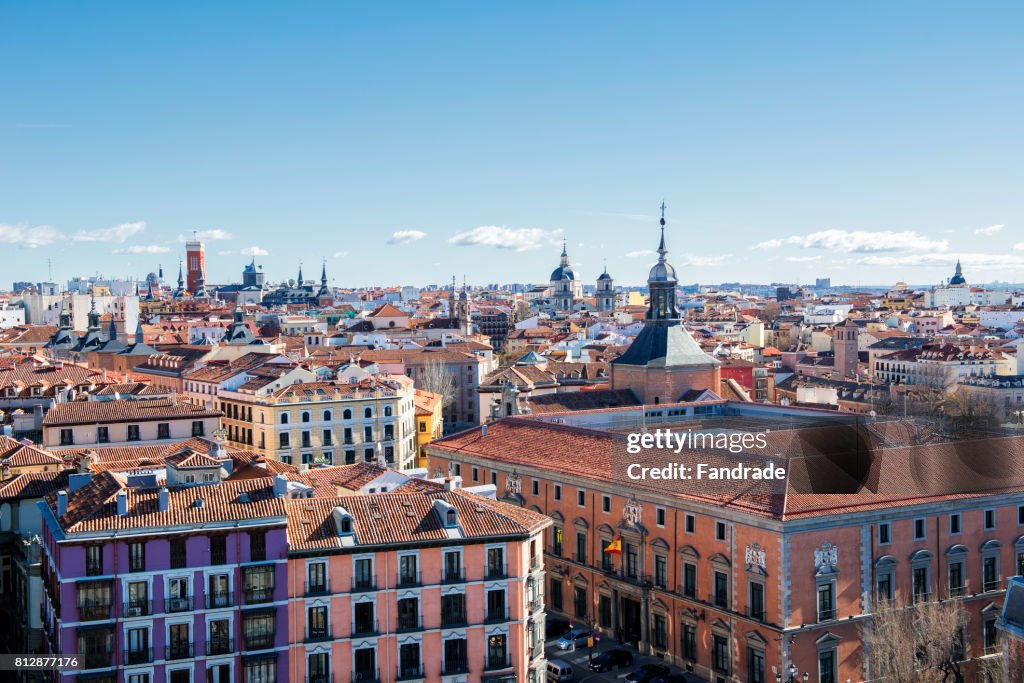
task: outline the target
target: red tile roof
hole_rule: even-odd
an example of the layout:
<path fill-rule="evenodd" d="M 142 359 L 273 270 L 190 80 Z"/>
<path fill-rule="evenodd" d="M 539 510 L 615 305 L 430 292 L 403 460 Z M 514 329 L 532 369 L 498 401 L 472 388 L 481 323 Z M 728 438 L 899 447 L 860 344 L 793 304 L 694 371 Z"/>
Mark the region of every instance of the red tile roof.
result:
<path fill-rule="evenodd" d="M 44 427 L 134 421 L 148 421 L 166 419 L 194 419 L 210 417 L 221 417 L 223 413 L 183 401 L 157 400 L 120 400 L 99 402 L 95 401 L 78 401 L 56 404 L 48 412 L 43 421 Z"/>

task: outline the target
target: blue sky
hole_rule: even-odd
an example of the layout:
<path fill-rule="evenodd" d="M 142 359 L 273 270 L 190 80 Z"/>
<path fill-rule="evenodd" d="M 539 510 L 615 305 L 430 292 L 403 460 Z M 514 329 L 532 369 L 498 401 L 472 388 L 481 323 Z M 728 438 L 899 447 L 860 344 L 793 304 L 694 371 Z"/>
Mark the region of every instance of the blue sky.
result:
<path fill-rule="evenodd" d="M 209 282 L 234 280 L 253 251 L 271 279 L 292 276 L 301 258 L 310 274 L 325 257 L 334 285 L 441 283 L 456 273 L 472 282 L 541 281 L 555 265 L 563 235 L 584 279 L 593 281 L 607 258 L 609 271 L 623 284 L 644 281 L 657 239 L 657 205 L 666 200 L 670 256 L 684 282 L 805 281 L 828 276 L 840 283 L 938 282 L 961 255 L 969 280 L 1024 280 L 1024 238 L 1021 3 L 702 3 L 660 2 L 161 3 L 5 3 L 0 10 L 0 246 L 6 255 L 3 281 L 45 278 L 48 257 L 59 281 L 76 274 L 141 275 L 160 264 L 173 271 L 182 252 L 179 237 L 201 229 L 207 236 Z"/>

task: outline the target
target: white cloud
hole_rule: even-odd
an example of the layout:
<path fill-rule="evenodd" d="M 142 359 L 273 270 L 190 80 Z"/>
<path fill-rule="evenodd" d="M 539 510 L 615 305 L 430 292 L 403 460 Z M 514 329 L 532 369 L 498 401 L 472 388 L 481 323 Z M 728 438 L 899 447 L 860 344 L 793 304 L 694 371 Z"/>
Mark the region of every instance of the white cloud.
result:
<path fill-rule="evenodd" d="M 658 253 L 653 250 L 638 250 L 636 251 L 632 251 L 625 254 L 626 258 L 652 257 Z"/>
<path fill-rule="evenodd" d="M 863 257 L 855 261 L 855 265 L 866 266 L 903 267 L 935 267 L 952 268 L 959 259 L 965 270 L 986 270 L 1016 268 L 1024 265 L 1024 257 L 1013 254 L 988 254 L 982 253 L 948 254 L 925 253 L 896 256 L 885 256 L 875 255 Z"/>
<path fill-rule="evenodd" d="M 241 249 L 239 253 L 242 255 L 251 256 L 265 256 L 270 253 L 265 249 L 255 245 L 245 248 Z"/>
<path fill-rule="evenodd" d="M 156 244 L 151 244 L 149 245 L 134 245 L 124 248 L 114 250 L 114 253 L 121 254 L 156 254 L 169 252 L 170 250 L 167 246 Z"/>
<path fill-rule="evenodd" d="M 535 249 L 550 243 L 553 238 L 562 233 L 560 230 L 546 231 L 539 228 L 508 228 L 504 226 L 480 226 L 469 231 L 458 233 L 447 240 L 449 244 L 460 246 L 488 246 L 520 252 Z"/>
<path fill-rule="evenodd" d="M 75 241 L 86 242 L 105 242 L 122 243 L 131 237 L 144 230 L 146 226 L 145 222 L 139 221 L 130 223 L 123 223 L 112 227 L 92 230 L 81 230 L 74 234 L 72 238 Z"/>
<path fill-rule="evenodd" d="M 1024 251 L 1024 242 L 1019 242 L 1012 247 L 1014 251 Z"/>
<path fill-rule="evenodd" d="M 49 245 L 64 239 L 64 235 L 58 229 L 48 226 L 40 226 L 30 227 L 23 225 L 0 224 L 0 243 L 9 244 L 26 248 L 36 248 Z"/>
<path fill-rule="evenodd" d="M 944 252 L 949 250 L 948 241 L 931 239 L 913 231 L 852 231 L 837 229 L 831 229 L 804 235 L 795 235 L 782 239 L 772 239 L 756 244 L 754 249 L 774 249 L 785 245 L 789 245 L 807 249 L 811 248 L 850 253 L 865 253 L 903 251 L 937 251 Z"/>
<path fill-rule="evenodd" d="M 724 265 L 733 259 L 733 254 L 723 254 L 719 255 L 704 256 L 696 255 L 682 255 L 679 261 L 673 265 L 679 266 L 698 267 L 711 267 Z M 669 258 L 669 262 L 672 263 L 673 259 Z"/>
<path fill-rule="evenodd" d="M 219 241 L 230 240 L 234 238 L 233 234 L 227 231 L 220 229 L 209 229 L 207 230 L 199 230 L 192 234 L 180 234 L 177 238 L 179 242 L 185 242 L 197 239 L 201 241 Z"/>
<path fill-rule="evenodd" d="M 425 232 L 417 230 L 400 230 L 394 232 L 391 238 L 386 242 L 391 245 L 396 245 L 414 242 L 422 239 L 427 236 Z"/>
<path fill-rule="evenodd" d="M 334 253 L 334 258 L 341 258 L 349 256 L 347 251 L 338 251 Z"/>
<path fill-rule="evenodd" d="M 994 235 L 1002 230 L 1006 226 L 1003 224 L 995 224 L 987 227 L 975 229 L 974 233 L 979 235 L 990 236 Z"/>
<path fill-rule="evenodd" d="M 785 261 L 792 263 L 808 263 L 818 261 L 823 258 L 819 255 L 815 256 L 793 256 L 785 257 Z"/>

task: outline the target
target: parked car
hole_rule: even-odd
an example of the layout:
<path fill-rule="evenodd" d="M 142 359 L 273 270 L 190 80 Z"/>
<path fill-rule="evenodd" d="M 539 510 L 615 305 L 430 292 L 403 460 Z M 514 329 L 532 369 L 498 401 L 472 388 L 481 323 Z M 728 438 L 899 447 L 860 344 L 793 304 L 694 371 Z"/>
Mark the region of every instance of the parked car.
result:
<path fill-rule="evenodd" d="M 642 665 L 629 674 L 625 679 L 626 683 L 650 683 L 658 677 L 667 675 L 671 672 L 667 666 L 660 664 L 651 663 Z"/>
<path fill-rule="evenodd" d="M 545 632 L 547 640 L 554 640 L 559 638 L 565 634 L 570 630 L 570 621 L 556 617 L 550 617 L 545 620 Z"/>
<path fill-rule="evenodd" d="M 574 627 L 557 641 L 557 646 L 559 650 L 567 650 L 572 649 L 574 645 L 578 647 L 586 645 L 587 641 L 593 634 L 592 630 L 581 627 Z"/>
<path fill-rule="evenodd" d="M 632 665 L 633 661 L 633 655 L 630 651 L 622 649 L 612 649 L 601 653 L 595 656 L 592 662 L 588 664 L 588 669 L 595 672 L 605 672 L 615 668 Z"/>

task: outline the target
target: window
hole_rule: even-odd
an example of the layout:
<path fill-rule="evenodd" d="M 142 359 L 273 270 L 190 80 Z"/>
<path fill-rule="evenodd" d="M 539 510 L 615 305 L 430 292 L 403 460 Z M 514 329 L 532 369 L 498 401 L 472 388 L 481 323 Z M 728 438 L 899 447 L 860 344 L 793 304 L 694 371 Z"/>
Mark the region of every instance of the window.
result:
<path fill-rule="evenodd" d="M 659 506 L 656 510 L 656 525 L 660 527 L 664 527 L 666 523 L 666 509 Z"/>
<path fill-rule="evenodd" d="M 444 555 L 444 581 L 460 581 L 462 578 L 462 553 L 459 551 L 447 551 Z"/>
<path fill-rule="evenodd" d="M 554 488 L 554 500 L 560 501 L 562 497 L 561 485 L 555 483 Z"/>
<path fill-rule="evenodd" d="M 995 625 L 996 623 L 995 618 L 986 618 L 983 624 L 983 645 L 985 653 L 990 653 L 995 652 L 998 648 L 998 633 Z"/>
<path fill-rule="evenodd" d="M 697 660 L 697 649 L 696 626 L 689 624 L 684 624 L 682 628 L 682 656 L 686 659 L 693 660 Z"/>
<path fill-rule="evenodd" d="M 487 590 L 486 603 L 487 607 L 486 612 L 486 619 L 490 621 L 500 621 L 505 619 L 506 615 L 506 591 L 503 589 Z"/>
<path fill-rule="evenodd" d="M 832 582 L 821 584 L 817 586 L 817 609 L 819 622 L 828 621 L 836 618 L 834 591 L 834 587 Z"/>
<path fill-rule="evenodd" d="M 205 427 L 203 421 L 192 421 L 192 437 L 205 436 Z"/>
<path fill-rule="evenodd" d="M 74 444 L 73 434 L 73 430 L 69 428 L 65 428 L 60 430 L 60 445 L 65 446 Z"/>
<path fill-rule="evenodd" d="M 418 598 L 404 598 L 397 601 L 398 625 L 398 630 L 411 630 L 419 628 L 419 602 Z"/>
<path fill-rule="evenodd" d="M 1020 505 L 1022 506 L 1018 506 L 1018 525 L 1024 525 L 1024 505 Z"/>
<path fill-rule="evenodd" d="M 552 545 L 551 554 L 559 557 L 562 555 L 563 537 L 563 528 L 555 525 L 552 529 Z"/>
<path fill-rule="evenodd" d="M 655 555 L 655 562 L 654 583 L 656 587 L 663 589 L 667 589 L 667 561 L 666 557 L 659 555 Z"/>
<path fill-rule="evenodd" d="M 145 544 L 141 542 L 137 542 L 128 544 L 129 554 L 129 572 L 140 572 L 145 571 Z"/>
<path fill-rule="evenodd" d="M 948 573 L 949 595 L 952 597 L 963 595 L 965 590 L 964 577 L 964 565 L 963 561 L 956 561 L 949 564 Z"/>
<path fill-rule="evenodd" d="M 333 445 L 333 434 L 331 429 L 323 429 L 322 434 L 322 446 L 329 446 Z"/>
<path fill-rule="evenodd" d="M 1001 586 L 998 565 L 998 557 L 993 555 L 983 557 L 983 590 L 986 592 L 999 590 Z"/>
<path fill-rule="evenodd" d="M 753 648 L 748 648 L 748 679 L 749 683 L 765 683 L 765 654 L 762 650 L 758 650 Z"/>
<path fill-rule="evenodd" d="M 729 671 L 729 664 L 728 641 L 726 637 L 718 635 L 713 635 L 713 667 L 716 671 L 727 674 Z"/>
<path fill-rule="evenodd" d="M 929 597 L 929 587 L 928 566 L 918 566 L 913 568 L 912 573 L 912 582 L 913 602 L 927 601 Z"/>
<path fill-rule="evenodd" d="M 208 582 L 207 599 L 207 604 L 208 608 L 226 607 L 231 605 L 232 599 L 229 589 L 229 576 L 226 574 L 215 574 L 209 576 Z"/>
<path fill-rule="evenodd" d="M 609 513 L 611 509 L 611 500 L 610 496 L 606 495 L 602 495 L 602 512 Z"/>
<path fill-rule="evenodd" d="M 625 572 L 627 577 L 635 579 L 639 577 L 639 558 L 637 546 L 633 544 L 625 544 Z"/>
<path fill-rule="evenodd" d="M 363 441 L 368 443 L 374 441 L 373 430 L 373 426 L 364 426 L 364 430 Z"/>
<path fill-rule="evenodd" d="M 414 642 L 412 643 L 406 643 L 399 646 L 399 678 L 413 678 L 422 677 L 421 656 L 419 643 Z"/>
<path fill-rule="evenodd" d="M 307 656 L 307 679 L 309 683 L 326 683 L 330 680 L 329 661 L 329 655 L 325 652 L 313 653 Z"/>
<path fill-rule="evenodd" d="M 310 412 L 308 411 L 302 411 L 301 416 L 301 422 L 306 423 L 310 422 Z"/>
<path fill-rule="evenodd" d="M 961 534 L 961 513 L 952 513 L 949 517 L 949 533 L 952 535 Z"/>
<path fill-rule="evenodd" d="M 471 477 L 472 481 L 477 482 L 479 479 L 479 472 L 477 467 L 473 466 L 471 469 Z"/>
<path fill-rule="evenodd" d="M 914 540 L 926 540 L 926 521 L 924 518 L 914 519 Z"/>
<path fill-rule="evenodd" d="M 100 443 L 109 443 L 109 428 L 105 426 L 97 427 L 97 441 Z"/>
<path fill-rule="evenodd" d="M 466 597 L 464 593 L 456 593 L 441 596 L 441 622 L 442 626 L 456 626 L 465 624 L 467 619 L 466 608 Z"/>
<path fill-rule="evenodd" d="M 176 577 L 168 579 L 168 588 L 165 600 L 168 612 L 175 612 L 186 611 L 191 610 L 189 590 L 189 579 L 186 577 Z"/>
<path fill-rule="evenodd" d="M 468 671 L 468 653 L 467 644 L 465 638 L 452 638 L 444 641 L 443 674 L 448 675 L 453 674 L 464 673 Z"/>
<path fill-rule="evenodd" d="M 685 514 L 685 532 L 691 534 L 695 533 L 695 515 L 691 514 Z"/>
<path fill-rule="evenodd" d="M 893 576 L 891 572 L 878 573 L 876 585 L 877 598 L 880 600 L 893 601 Z"/>
<path fill-rule="evenodd" d="M 696 598 L 697 590 L 697 565 L 690 563 L 684 563 L 683 568 L 683 594 L 691 599 Z"/>
<path fill-rule="evenodd" d="M 834 650 L 827 650 L 819 653 L 818 657 L 819 679 L 819 683 L 836 683 L 836 658 Z"/>
<path fill-rule="evenodd" d="M 372 559 L 368 558 L 359 558 L 354 561 L 353 588 L 361 590 L 371 589 L 375 587 Z"/>
<path fill-rule="evenodd" d="M 279 434 L 279 448 L 282 449 L 290 448 L 290 433 L 284 432 Z"/>
<path fill-rule="evenodd" d="M 86 557 L 86 576 L 92 576 L 101 575 L 103 572 L 103 546 L 99 545 L 90 545 L 85 547 Z"/>
<path fill-rule="evenodd" d="M 259 565 L 243 567 L 243 581 L 246 603 L 257 603 L 268 602 L 272 600 L 275 583 L 274 565 Z"/>
<path fill-rule="evenodd" d="M 410 585 L 418 585 L 419 581 L 419 574 L 417 564 L 418 559 L 416 555 L 401 555 L 399 558 L 399 585 L 409 586 Z"/>
<path fill-rule="evenodd" d="M 169 423 L 158 423 L 157 428 L 157 439 L 170 439 L 170 427 Z"/>
<path fill-rule="evenodd" d="M 763 621 L 765 617 L 764 608 L 764 586 L 761 582 L 751 581 L 749 585 L 749 616 L 754 619 L 759 621 Z"/>
<path fill-rule="evenodd" d="M 301 448 L 311 448 L 311 431 L 301 431 Z"/>
<path fill-rule="evenodd" d="M 667 621 L 665 616 L 656 613 L 653 618 L 653 627 L 652 638 L 653 646 L 657 649 L 663 650 L 667 649 L 667 641 L 668 637 L 667 630 Z"/>
<path fill-rule="evenodd" d="M 574 586 L 574 615 L 580 619 L 585 619 L 588 613 L 587 606 L 587 593 L 585 588 L 578 586 Z"/>
<path fill-rule="evenodd" d="M 167 650 L 167 659 L 178 659 L 192 657 L 192 641 L 190 631 L 190 624 L 184 624 L 171 624 L 168 629 L 169 640 Z"/>
<path fill-rule="evenodd" d="M 531 483 L 531 491 L 533 496 L 539 496 L 539 480 L 533 479 Z"/>
<path fill-rule="evenodd" d="M 173 538 L 170 542 L 170 564 L 171 568 L 185 568 L 187 563 L 186 548 L 186 539 L 182 538 Z"/>
<path fill-rule="evenodd" d="M 327 592 L 327 575 L 326 568 L 327 566 L 325 562 L 315 562 L 309 564 L 307 568 L 307 580 L 306 595 L 313 595 L 323 594 Z"/>
<path fill-rule="evenodd" d="M 504 548 L 499 547 L 487 549 L 487 578 L 500 578 L 506 576 L 506 570 L 504 560 Z"/>
<path fill-rule="evenodd" d="M 714 588 L 713 601 L 716 606 L 723 607 L 728 607 L 729 600 L 728 593 L 728 577 L 727 573 L 719 571 L 714 571 Z"/>
<path fill-rule="evenodd" d="M 880 545 L 889 544 L 891 541 L 891 526 L 889 522 L 881 522 L 878 527 L 878 542 Z"/>
<path fill-rule="evenodd" d="M 254 531 L 248 533 L 250 549 L 250 561 L 262 561 L 266 560 L 266 531 Z"/>
<path fill-rule="evenodd" d="M 328 619 L 328 610 L 326 606 L 322 605 L 312 606 L 307 609 L 307 626 L 306 639 L 309 641 L 318 641 L 328 639 L 330 630 Z"/>
<path fill-rule="evenodd" d="M 370 407 L 365 407 L 363 412 L 364 416 L 364 418 L 372 418 L 372 408 Z"/>
<path fill-rule="evenodd" d="M 210 536 L 210 563 L 216 565 L 227 564 L 227 537 L 223 535 Z"/>
<path fill-rule="evenodd" d="M 991 530 L 995 529 L 996 525 L 996 511 L 993 509 L 988 509 L 984 511 L 984 530 Z"/>
<path fill-rule="evenodd" d="M 351 420 L 352 418 L 352 410 L 348 408 L 347 408 L 343 410 L 342 416 L 344 420 Z"/>
<path fill-rule="evenodd" d="M 284 425 L 285 424 L 289 424 L 289 414 L 287 413 L 281 413 L 280 416 L 280 424 Z"/>
<path fill-rule="evenodd" d="M 505 634 L 487 636 L 487 657 L 486 668 L 491 669 L 499 669 L 504 668 L 510 665 L 508 658 L 508 650 Z"/>
<path fill-rule="evenodd" d="M 726 526 L 724 522 L 716 522 L 716 539 L 720 541 L 726 540 Z"/>
<path fill-rule="evenodd" d="M 138 441 L 141 439 L 140 434 L 140 429 L 139 425 L 127 425 L 127 441 Z"/>
<path fill-rule="evenodd" d="M 580 507 L 585 507 L 585 490 L 577 490 L 577 505 Z"/>
<path fill-rule="evenodd" d="M 583 563 L 587 563 L 587 535 L 583 532 L 576 532 L 576 549 L 574 559 L 576 562 Z"/>
<path fill-rule="evenodd" d="M 550 605 L 555 611 L 563 611 L 563 604 L 562 583 L 560 578 L 552 577 L 550 581 L 550 588 L 549 592 L 550 598 Z"/>

